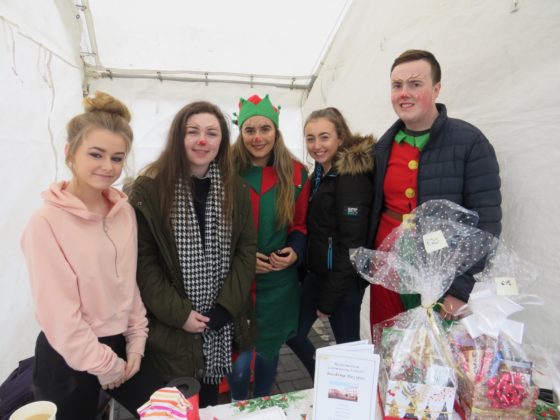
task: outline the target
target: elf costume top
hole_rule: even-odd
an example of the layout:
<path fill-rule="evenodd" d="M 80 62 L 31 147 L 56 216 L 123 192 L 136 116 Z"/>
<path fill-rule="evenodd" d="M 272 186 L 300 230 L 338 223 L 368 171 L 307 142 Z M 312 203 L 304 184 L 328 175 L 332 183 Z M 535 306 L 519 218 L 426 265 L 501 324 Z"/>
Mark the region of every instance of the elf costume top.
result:
<path fill-rule="evenodd" d="M 267 255 L 285 247 L 292 247 L 298 256 L 298 263 L 283 270 L 260 274 L 256 274 L 253 289 L 258 327 L 258 337 L 256 343 L 256 351 L 263 357 L 270 360 L 277 356 L 282 344 L 296 333 L 299 313 L 299 287 L 297 266 L 303 261 L 306 244 L 307 229 L 306 224 L 307 208 L 309 196 L 309 185 L 307 171 L 303 164 L 293 160 L 294 217 L 291 225 L 279 227 L 277 223 L 277 208 L 278 180 L 273 154 L 265 167 L 253 166 L 240 174 L 249 186 L 254 220 L 257 231 L 257 251 Z M 262 100 L 256 95 L 246 100 L 241 100 L 237 124 L 241 128 L 244 121 L 253 116 L 260 115 L 269 118 L 278 128 L 278 111 L 270 102 L 268 95 Z"/>
<path fill-rule="evenodd" d="M 406 132 L 403 121 L 399 119 L 381 138 L 375 147 L 375 185 L 376 193 L 372 210 L 372 221 L 370 225 L 370 238 L 375 238 L 374 247 L 378 247 L 390 232 L 402 222 L 404 216 L 418 205 L 432 199 L 447 199 L 479 214 L 478 228 L 499 236 L 501 230 L 501 201 L 499 167 L 493 147 L 480 130 L 465 121 L 448 117 L 444 104 L 436 104 L 438 115 L 429 131 L 422 133 Z M 415 300 L 402 302 L 400 296 L 377 285 L 371 288 L 370 319 L 372 325 L 394 316 L 415 304 Z M 447 293 L 466 302 L 474 284 L 473 274 L 483 269 L 484 261 L 480 261 L 464 274 L 456 277 Z"/>
<path fill-rule="evenodd" d="M 257 230 L 257 251 L 266 255 L 290 245 L 298 255 L 298 262 L 302 261 L 305 247 L 307 205 L 309 194 L 309 187 L 306 168 L 298 162 L 293 162 L 294 176 L 294 190 L 295 208 L 293 221 L 290 226 L 278 228 L 276 221 L 277 176 L 275 168 L 271 166 L 261 167 L 254 166 L 240 176 L 249 184 L 255 225 Z M 272 359 L 277 355 L 282 344 L 296 333 L 299 313 L 299 289 L 297 268 L 295 264 L 285 269 L 257 275 L 252 289 L 256 292 L 256 313 L 259 331 L 256 346 L 257 352 L 266 359 Z"/>

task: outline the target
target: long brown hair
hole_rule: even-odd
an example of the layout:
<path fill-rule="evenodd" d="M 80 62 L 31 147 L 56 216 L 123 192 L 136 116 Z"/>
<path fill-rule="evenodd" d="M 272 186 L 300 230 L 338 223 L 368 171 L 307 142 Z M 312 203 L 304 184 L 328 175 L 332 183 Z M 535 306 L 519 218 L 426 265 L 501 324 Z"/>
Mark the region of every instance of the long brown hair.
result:
<path fill-rule="evenodd" d="M 229 141 L 230 135 L 228 123 L 220 109 L 212 103 L 204 101 L 198 101 L 186 105 L 177 113 L 172 122 L 167 138 L 166 144 L 158 159 L 148 165 L 142 170 L 142 174 L 155 179 L 161 212 L 164 221 L 169 220 L 171 208 L 174 200 L 175 188 L 178 179 L 188 179 L 190 175 L 190 165 L 187 159 L 184 144 L 187 120 L 193 115 L 205 113 L 212 114 L 218 119 L 221 131 L 221 140 L 218 152 L 215 160 L 219 168 L 225 195 L 223 206 L 227 219 L 231 221 L 233 212 L 233 174 L 231 162 Z"/>
<path fill-rule="evenodd" d="M 294 175 L 293 162 L 298 160 L 286 147 L 280 130 L 273 124 L 275 132 L 275 140 L 272 152 L 274 159 L 272 165 L 276 171 L 278 182 L 276 201 L 277 216 L 276 221 L 277 227 L 281 228 L 289 226 L 293 222 L 295 200 L 293 179 Z M 252 165 L 252 158 L 243 141 L 241 126 L 240 132 L 232 148 L 232 155 L 233 163 L 237 172 L 241 174 L 249 169 Z"/>

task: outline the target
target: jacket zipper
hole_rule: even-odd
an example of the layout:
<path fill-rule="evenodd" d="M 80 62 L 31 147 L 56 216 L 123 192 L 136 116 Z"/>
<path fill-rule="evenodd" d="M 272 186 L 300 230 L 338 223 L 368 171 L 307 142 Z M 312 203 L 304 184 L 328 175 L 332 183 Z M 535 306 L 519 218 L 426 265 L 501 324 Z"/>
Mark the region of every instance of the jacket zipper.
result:
<path fill-rule="evenodd" d="M 329 236 L 328 239 L 328 243 L 327 262 L 327 268 L 328 270 L 332 270 L 333 260 L 333 244 L 332 237 Z"/>
<path fill-rule="evenodd" d="M 112 244 L 115 251 L 115 255 L 114 266 L 117 279 L 118 278 L 119 278 L 118 268 L 117 264 L 118 254 L 117 248 L 114 242 L 110 236 L 108 232 L 108 227 L 106 223 L 106 218 L 103 218 L 103 228 L 104 232 L 111 243 Z"/>

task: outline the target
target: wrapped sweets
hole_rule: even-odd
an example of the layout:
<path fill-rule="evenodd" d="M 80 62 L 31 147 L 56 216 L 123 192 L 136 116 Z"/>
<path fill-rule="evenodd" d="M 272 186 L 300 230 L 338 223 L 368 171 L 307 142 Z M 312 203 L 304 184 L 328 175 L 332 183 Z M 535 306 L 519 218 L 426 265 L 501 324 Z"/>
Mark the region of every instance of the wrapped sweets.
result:
<path fill-rule="evenodd" d="M 510 338 L 500 335 L 496 338 L 484 335 L 474 339 L 460 326 L 454 326 L 451 333 L 451 341 L 458 367 L 464 375 L 458 375 L 458 399 L 469 419 L 483 419 L 488 420 L 508 418 L 514 420 L 533 419 L 539 388 L 533 383 L 532 376 L 533 365 L 528 359 L 521 347 L 512 342 Z"/>
<path fill-rule="evenodd" d="M 469 418 L 486 420 L 506 418 L 516 420 L 533 419 L 538 395 L 538 388 L 533 381 L 533 364 L 522 347 L 523 323 L 507 319 L 512 314 L 521 311 L 523 307 L 520 303 L 540 303 L 541 300 L 527 294 L 524 288 L 536 279 L 536 271 L 527 264 L 520 262 L 516 255 L 501 244 L 490 258 L 484 271 L 479 275 L 480 281 L 475 284 L 468 303 L 468 308 L 472 314 L 464 318 L 450 329 L 451 343 L 457 365 L 463 375 L 459 375 L 459 401 Z"/>
<path fill-rule="evenodd" d="M 450 286 L 454 278 L 463 273 L 496 246 L 497 240 L 490 234 L 475 228 L 478 220 L 477 214 L 446 200 L 434 200 L 425 203 L 415 209 L 410 218 L 390 234 L 376 252 L 362 248 L 351 251 L 351 258 L 358 272 L 371 283 L 378 284 L 402 294 L 416 293 L 421 295 L 421 305 L 379 325 L 381 333 L 376 342 L 382 358 L 380 373 L 380 396 L 385 415 L 398 418 L 424 418 L 441 419 L 452 418 L 457 382 L 457 376 L 451 351 L 438 314 L 432 310 Z"/>
<path fill-rule="evenodd" d="M 151 395 L 150 400 L 137 409 L 140 419 L 161 420 L 184 420 L 189 419 L 189 413 L 193 408 L 191 404 L 177 388 L 173 387 L 168 387 L 160 389 Z"/>

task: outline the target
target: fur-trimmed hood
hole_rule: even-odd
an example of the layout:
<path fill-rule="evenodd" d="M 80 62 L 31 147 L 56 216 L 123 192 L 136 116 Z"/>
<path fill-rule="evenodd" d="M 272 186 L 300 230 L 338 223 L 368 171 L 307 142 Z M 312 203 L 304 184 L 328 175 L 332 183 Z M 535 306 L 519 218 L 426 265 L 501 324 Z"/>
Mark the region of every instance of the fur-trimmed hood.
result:
<path fill-rule="evenodd" d="M 363 136 L 359 135 L 353 135 L 353 142 L 354 144 L 350 147 L 338 153 L 336 161 L 334 165 L 336 172 L 341 175 L 358 175 L 373 171 L 374 165 L 373 147 L 376 142 L 376 138 L 372 135 Z"/>

